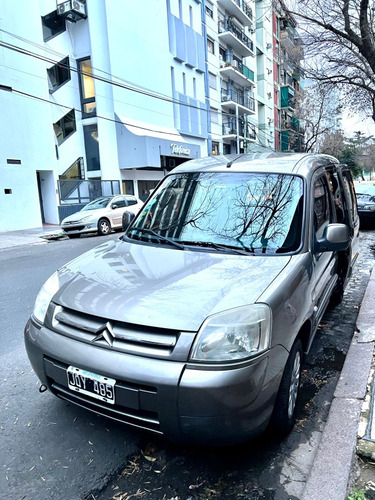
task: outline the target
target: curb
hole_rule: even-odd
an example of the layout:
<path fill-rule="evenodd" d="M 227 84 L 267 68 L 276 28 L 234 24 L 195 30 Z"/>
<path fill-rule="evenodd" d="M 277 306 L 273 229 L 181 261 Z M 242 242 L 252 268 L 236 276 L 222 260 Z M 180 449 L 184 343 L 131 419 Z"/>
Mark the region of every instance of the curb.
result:
<path fill-rule="evenodd" d="M 304 491 L 302 500 L 316 500 L 326 498 L 333 500 L 345 500 L 350 492 L 354 481 L 353 472 L 356 455 L 357 439 L 362 407 L 366 398 L 369 376 L 373 363 L 373 358 L 375 343 L 375 312 L 373 307 L 375 296 L 375 273 L 371 273 L 370 279 L 362 302 L 357 320 L 359 335 L 355 332 L 335 391 L 328 417 Z"/>

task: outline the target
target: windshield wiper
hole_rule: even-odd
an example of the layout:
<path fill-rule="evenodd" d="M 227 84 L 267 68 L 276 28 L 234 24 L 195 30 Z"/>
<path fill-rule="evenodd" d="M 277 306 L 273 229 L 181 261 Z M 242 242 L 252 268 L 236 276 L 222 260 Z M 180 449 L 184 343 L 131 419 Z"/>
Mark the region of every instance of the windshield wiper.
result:
<path fill-rule="evenodd" d="M 185 249 L 184 245 L 181 244 L 167 237 L 161 235 L 155 231 L 149 228 L 144 228 L 132 227 L 134 228 L 130 228 L 129 233 L 133 231 L 141 232 L 142 233 L 149 234 L 155 237 L 160 241 L 162 241 L 172 245 L 181 250 Z"/>
<path fill-rule="evenodd" d="M 223 251 L 227 253 L 234 253 L 242 255 L 253 255 L 254 253 L 252 249 L 239 248 L 232 245 L 221 244 L 212 242 L 196 241 L 184 241 L 183 243 L 186 245 L 203 247 L 212 248 L 216 250 Z"/>

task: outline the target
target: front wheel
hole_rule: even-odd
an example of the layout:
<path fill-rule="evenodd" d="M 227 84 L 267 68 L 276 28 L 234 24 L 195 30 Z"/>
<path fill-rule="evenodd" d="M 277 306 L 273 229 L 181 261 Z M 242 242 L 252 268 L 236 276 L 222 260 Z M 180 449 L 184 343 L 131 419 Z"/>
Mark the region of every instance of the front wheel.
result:
<path fill-rule="evenodd" d="M 111 226 L 109 221 L 106 219 L 100 219 L 98 223 L 98 232 L 101 236 L 110 234 L 111 230 Z"/>
<path fill-rule="evenodd" d="M 293 345 L 288 358 L 284 371 L 276 400 L 271 422 L 272 427 L 281 435 L 287 435 L 293 427 L 296 419 L 296 405 L 299 391 L 300 383 L 302 359 L 302 346 L 301 342 L 298 338 Z"/>

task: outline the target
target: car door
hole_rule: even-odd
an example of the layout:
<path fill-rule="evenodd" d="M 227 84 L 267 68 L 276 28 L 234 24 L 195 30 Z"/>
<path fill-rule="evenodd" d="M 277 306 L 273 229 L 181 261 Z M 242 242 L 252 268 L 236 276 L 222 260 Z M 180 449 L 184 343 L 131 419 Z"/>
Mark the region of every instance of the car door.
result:
<path fill-rule="evenodd" d="M 122 197 L 117 197 L 112 200 L 111 205 L 111 209 L 110 214 L 111 224 L 112 228 L 115 228 L 122 227 L 122 215 L 126 208 L 126 203 L 124 198 Z"/>
<path fill-rule="evenodd" d="M 325 172 L 320 171 L 313 179 L 311 197 L 311 216 L 313 220 L 312 228 L 312 276 L 311 299 L 313 306 L 314 313 L 313 318 L 313 329 L 315 330 L 325 310 L 337 280 L 336 270 L 337 264 L 337 257 L 336 252 L 321 252 L 317 251 L 317 241 L 323 237 L 327 226 L 336 220 L 334 213 L 334 207 L 333 198 L 328 178 Z"/>

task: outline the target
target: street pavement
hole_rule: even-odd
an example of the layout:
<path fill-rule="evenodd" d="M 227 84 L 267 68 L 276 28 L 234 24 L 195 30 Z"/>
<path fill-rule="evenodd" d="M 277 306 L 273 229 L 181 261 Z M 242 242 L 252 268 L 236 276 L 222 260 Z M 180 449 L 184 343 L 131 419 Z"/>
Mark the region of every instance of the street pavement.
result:
<path fill-rule="evenodd" d="M 345 500 L 352 489 L 358 472 L 356 465 L 356 452 L 375 461 L 375 385 L 374 381 L 375 363 L 374 357 L 375 337 L 375 275 L 371 273 L 357 319 L 357 324 L 334 395 L 327 420 L 306 484 L 301 500 L 316 500 L 326 498 L 333 500 Z M 0 251 L 23 245 L 46 244 L 50 241 L 63 237 L 59 226 L 46 225 L 39 228 L 6 232 L 0 232 Z"/>

